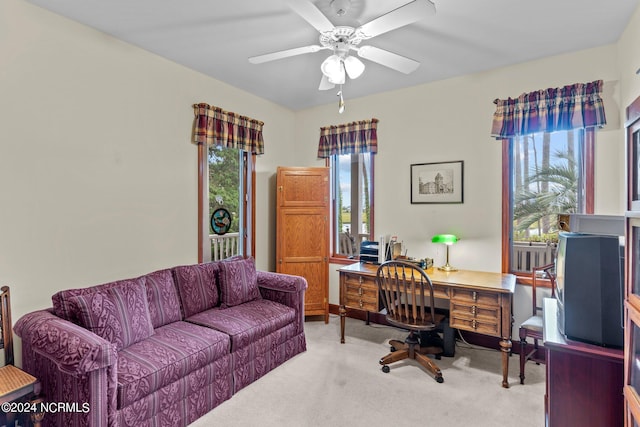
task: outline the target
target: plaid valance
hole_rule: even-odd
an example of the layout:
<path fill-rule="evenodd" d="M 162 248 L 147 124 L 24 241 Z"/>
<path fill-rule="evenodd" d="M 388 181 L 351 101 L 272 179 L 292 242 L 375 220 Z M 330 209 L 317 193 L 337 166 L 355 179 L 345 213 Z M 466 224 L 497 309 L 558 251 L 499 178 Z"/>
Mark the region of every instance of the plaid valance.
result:
<path fill-rule="evenodd" d="M 203 103 L 193 105 L 195 117 L 193 125 L 192 142 L 198 145 L 204 144 L 209 145 L 217 145 L 229 148 L 235 148 L 255 154 L 264 154 L 264 146 L 262 130 L 264 123 L 260 121 L 243 116 Z"/>
<path fill-rule="evenodd" d="M 378 119 L 374 118 L 370 120 L 364 120 L 344 124 L 322 127 L 320 130 L 320 137 L 317 158 L 327 158 L 336 154 L 342 154 L 377 153 L 377 127 Z"/>
<path fill-rule="evenodd" d="M 551 88 L 528 93 L 524 93 L 515 99 L 509 98 L 505 100 L 497 99 L 493 102 L 497 105 L 493 120 L 491 135 L 497 139 L 503 139 L 540 132 L 549 132 L 582 128 L 601 127 L 606 124 L 606 120 L 603 102 L 601 96 L 603 81 L 598 80 L 590 83 L 578 83 L 560 88 Z"/>

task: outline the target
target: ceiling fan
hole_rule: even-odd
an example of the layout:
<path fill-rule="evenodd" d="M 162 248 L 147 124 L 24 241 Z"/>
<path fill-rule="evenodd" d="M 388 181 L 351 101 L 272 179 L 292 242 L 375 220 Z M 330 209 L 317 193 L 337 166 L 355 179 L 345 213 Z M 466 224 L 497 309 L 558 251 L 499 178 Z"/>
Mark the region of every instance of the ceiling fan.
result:
<path fill-rule="evenodd" d="M 414 0 L 356 28 L 347 26 L 334 26 L 326 16 L 309 0 L 284 0 L 290 8 L 320 32 L 319 45 L 311 45 L 250 57 L 249 62 L 257 64 L 322 50 L 331 50 L 333 53 L 321 63 L 322 79 L 318 90 L 326 90 L 345 83 L 347 74 L 351 80 L 358 77 L 364 72 L 365 64 L 355 56 L 350 55 L 351 51 L 355 51 L 359 57 L 369 60 L 403 73 L 408 74 L 416 70 L 421 63 L 414 60 L 383 49 L 368 45 L 360 46 L 360 42 L 413 23 L 435 13 L 435 5 L 429 0 Z M 351 0 L 331 0 L 331 9 L 339 16 L 344 15 L 350 6 Z"/>

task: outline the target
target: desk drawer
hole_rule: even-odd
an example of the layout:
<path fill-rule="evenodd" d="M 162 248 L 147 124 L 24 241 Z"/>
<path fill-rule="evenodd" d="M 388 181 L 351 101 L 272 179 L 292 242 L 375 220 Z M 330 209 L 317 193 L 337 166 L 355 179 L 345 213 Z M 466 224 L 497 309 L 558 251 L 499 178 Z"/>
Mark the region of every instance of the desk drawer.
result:
<path fill-rule="evenodd" d="M 361 286 L 369 288 L 373 288 L 377 289 L 377 285 L 375 279 L 359 275 L 348 274 L 344 274 L 344 280 L 347 288 L 352 287 L 356 287 L 356 288 Z"/>
<path fill-rule="evenodd" d="M 357 275 L 345 275 L 344 286 L 345 284 L 345 305 L 349 307 L 357 308 L 369 311 L 376 312 L 379 310 L 378 289 L 374 279 Z"/>
<path fill-rule="evenodd" d="M 466 303 L 460 303 L 455 300 L 450 300 L 450 308 L 451 316 L 455 316 L 474 319 L 483 319 L 486 321 L 493 321 L 497 322 L 500 318 L 500 306 L 484 306 Z"/>
<path fill-rule="evenodd" d="M 500 336 L 501 330 L 501 325 L 500 321 L 501 317 L 500 296 L 497 294 L 466 290 L 461 290 L 451 289 L 450 312 L 450 323 L 451 327 L 496 336 Z"/>
<path fill-rule="evenodd" d="M 450 325 L 452 328 L 470 331 L 493 336 L 500 336 L 500 326 L 497 318 L 493 321 L 489 319 L 466 317 L 458 317 L 451 312 Z"/>
<path fill-rule="evenodd" d="M 500 305 L 499 294 L 487 292 L 467 290 L 452 289 L 451 288 L 450 296 L 451 300 L 461 303 L 465 303 L 469 305 L 495 306 L 496 307 Z"/>
<path fill-rule="evenodd" d="M 347 296 L 345 303 L 346 307 L 357 308 L 371 312 L 375 312 L 379 311 L 378 305 L 378 301 L 376 300 L 365 299 L 360 297 L 353 297 Z"/>

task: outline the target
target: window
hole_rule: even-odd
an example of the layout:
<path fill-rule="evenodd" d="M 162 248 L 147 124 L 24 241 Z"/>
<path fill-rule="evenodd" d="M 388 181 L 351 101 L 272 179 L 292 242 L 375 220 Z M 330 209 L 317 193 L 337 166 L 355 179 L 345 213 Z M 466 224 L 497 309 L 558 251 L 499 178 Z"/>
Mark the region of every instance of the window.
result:
<path fill-rule="evenodd" d="M 533 267 L 545 264 L 553 261 L 558 237 L 558 214 L 581 213 L 593 213 L 593 147 L 594 133 L 593 129 L 577 129 L 566 131 L 537 133 L 519 136 L 504 140 L 503 161 L 505 170 L 509 172 L 503 186 L 504 207 L 509 215 L 503 215 L 505 222 L 503 226 L 503 271 L 526 274 L 530 273 Z"/>
<path fill-rule="evenodd" d="M 373 187 L 374 167 L 373 154 L 369 153 L 362 154 L 352 154 L 334 155 L 330 157 L 330 162 L 332 186 L 332 237 L 334 258 L 353 259 L 359 256 L 360 243 L 365 240 L 373 240 Z"/>
<path fill-rule="evenodd" d="M 254 239 L 254 192 L 255 178 L 253 166 L 256 157 L 241 150 L 212 145 L 199 147 L 199 175 L 200 201 L 199 227 L 201 236 L 199 244 L 199 262 L 222 259 L 235 255 L 241 254 L 246 256 L 253 255 L 255 250 Z M 227 209 L 231 215 L 231 226 L 225 234 L 219 235 L 215 233 L 211 226 L 210 216 L 219 206 Z"/>

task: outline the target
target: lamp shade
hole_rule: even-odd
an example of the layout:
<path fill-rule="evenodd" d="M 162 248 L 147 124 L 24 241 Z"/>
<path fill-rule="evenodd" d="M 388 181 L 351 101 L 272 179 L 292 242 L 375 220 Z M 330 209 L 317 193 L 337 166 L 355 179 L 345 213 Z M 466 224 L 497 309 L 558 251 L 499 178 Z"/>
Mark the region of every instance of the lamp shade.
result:
<path fill-rule="evenodd" d="M 449 259 L 449 246 L 455 243 L 459 240 L 458 237 L 452 234 L 437 234 L 432 237 L 432 243 L 441 243 L 446 245 L 446 264 L 437 268 L 444 271 L 449 272 L 457 271 L 457 269 L 451 265 L 450 266 Z"/>
<path fill-rule="evenodd" d="M 325 59 L 321 65 L 321 69 L 322 73 L 326 76 L 331 83 L 336 84 L 343 84 L 345 79 L 345 72 L 344 65 L 341 58 L 334 54 Z"/>
<path fill-rule="evenodd" d="M 351 79 L 355 79 L 359 77 L 363 73 L 365 66 L 363 62 L 357 58 L 353 56 L 347 56 L 344 60 L 344 66 L 348 75 Z"/>
<path fill-rule="evenodd" d="M 432 243 L 441 243 L 449 245 L 456 243 L 459 240 L 458 237 L 452 234 L 436 234 L 438 235 L 434 235 L 432 239 Z"/>

